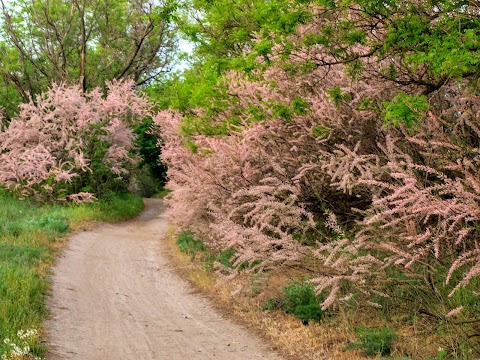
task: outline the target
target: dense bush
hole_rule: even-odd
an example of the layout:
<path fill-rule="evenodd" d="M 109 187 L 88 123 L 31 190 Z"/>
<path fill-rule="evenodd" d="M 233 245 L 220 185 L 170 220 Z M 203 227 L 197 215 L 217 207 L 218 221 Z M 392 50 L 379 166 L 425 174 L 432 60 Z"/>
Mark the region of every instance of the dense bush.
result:
<path fill-rule="evenodd" d="M 166 181 L 166 166 L 160 162 L 160 156 L 161 152 L 160 148 L 157 144 L 159 140 L 159 135 L 152 132 L 150 129 L 153 123 L 152 118 L 146 118 L 139 124 L 134 127 L 134 132 L 136 136 L 136 143 L 138 147 L 141 160 L 138 166 L 145 169 L 147 173 L 152 179 L 152 186 L 154 182 L 157 186 L 157 190 L 165 185 Z"/>
<path fill-rule="evenodd" d="M 84 94 L 78 86 L 55 85 L 46 93 L 40 96 L 34 101 L 22 105 L 19 115 L 10 122 L 8 127 L 0 133 L 0 183 L 10 191 L 23 198 L 33 197 L 42 202 L 70 201 L 85 202 L 108 193 L 124 189 L 128 181 L 129 169 L 137 160 L 132 152 L 134 136 L 130 127 L 149 115 L 149 106 L 145 98 L 135 93 L 132 81 L 108 83 L 108 94 L 103 98 L 99 89 Z"/>
<path fill-rule="evenodd" d="M 294 313 L 298 306 L 306 306 L 312 304 L 317 304 L 318 300 L 314 292 L 314 288 L 311 284 L 298 282 L 294 282 L 283 288 L 283 307 L 287 313 Z"/>
<path fill-rule="evenodd" d="M 319 300 L 314 291 L 314 286 L 309 283 L 294 282 L 283 288 L 283 297 L 282 306 L 284 311 L 292 314 L 306 324 L 311 320 L 316 321 L 320 320 L 324 314 L 319 305 Z"/>
<path fill-rule="evenodd" d="M 292 15 L 307 11 L 310 15 L 299 17 L 295 29 L 275 34 L 259 31 L 248 50 L 255 64 L 247 69 L 226 72 L 218 86 L 219 97 L 211 96 L 209 106 L 177 112 L 164 110 L 154 120 L 161 127 L 163 142 L 162 159 L 169 165 L 170 217 L 177 223 L 202 235 L 208 246 L 221 250 L 233 249 L 232 269 L 219 266 L 221 273 L 237 273 L 241 264 L 250 264 L 246 271 L 264 271 L 283 266 L 304 266 L 317 273 L 312 282 L 317 293 L 327 293 L 322 305 L 324 309 L 346 303 L 381 307 L 383 299 L 414 299 L 415 310 L 445 324 L 470 324 L 472 334 L 477 333 L 478 308 L 467 304 L 464 294 L 475 292 L 475 280 L 480 273 L 479 221 L 480 217 L 480 103 L 478 77 L 480 20 L 478 4 L 462 2 L 293 1 L 289 10 Z M 466 340 L 474 347 L 479 346 L 467 335 Z"/>
<path fill-rule="evenodd" d="M 394 331 L 389 328 L 385 327 L 383 328 L 357 328 L 355 329 L 358 335 L 357 338 L 357 342 L 351 345 L 352 348 L 359 348 L 363 350 L 365 355 L 369 356 L 373 356 L 378 355 L 385 356 L 389 355 L 392 351 L 392 344 L 396 337 Z"/>

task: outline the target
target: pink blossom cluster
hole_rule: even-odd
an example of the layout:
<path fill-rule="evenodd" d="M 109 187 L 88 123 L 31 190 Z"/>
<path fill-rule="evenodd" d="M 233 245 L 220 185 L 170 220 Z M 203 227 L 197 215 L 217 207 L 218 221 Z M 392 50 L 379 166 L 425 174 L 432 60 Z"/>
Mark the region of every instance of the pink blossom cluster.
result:
<path fill-rule="evenodd" d="M 162 159 L 168 164 L 169 187 L 174 190 L 169 200 L 171 219 L 181 226 L 199 233 L 212 248 L 235 250 L 234 265 L 248 264 L 251 270 L 265 270 L 281 266 L 306 266 L 315 262 L 313 282 L 319 292 L 325 292 L 324 309 L 349 300 L 356 292 L 372 306 L 379 306 L 372 299 L 379 296 L 387 297 L 388 269 L 395 268 L 409 278 L 425 282 L 430 289 L 440 285 L 431 283 L 428 274 L 443 272 L 444 286 L 451 297 L 480 273 L 479 221 L 480 217 L 480 97 L 468 91 L 468 86 L 457 79 L 449 79 L 434 85 L 425 66 L 409 67 L 403 62 L 371 55 L 371 49 L 358 45 L 350 47 L 364 71 L 352 77 L 351 64 L 343 63 L 321 44 L 307 46 L 303 41 L 306 36 L 316 33 L 327 17 L 315 17 L 284 40 L 292 50 L 287 61 L 280 42 L 267 60 L 259 58 L 257 63 L 266 65 L 263 71 L 248 75 L 232 71 L 224 76 L 228 95 L 225 106 L 208 119 L 212 125 L 230 123 L 227 134 L 211 136 L 203 135 L 188 136 L 182 133 L 182 115 L 173 111 L 160 112 L 155 119 L 163 139 Z M 382 105 L 401 92 L 411 95 L 428 94 L 429 110 L 412 128 L 385 126 Z M 362 12 L 352 6 L 348 16 L 360 27 L 371 28 Z M 372 41 L 381 42 L 387 30 L 378 25 L 369 35 Z M 278 113 L 279 105 L 291 109 L 288 118 Z M 395 67 L 396 77 L 387 77 L 384 69 Z M 307 106 L 297 112 L 294 106 L 300 99 Z M 205 119 L 205 109 L 197 109 L 197 117 Z M 185 145 L 194 143 L 195 152 Z M 238 270 L 220 269 L 233 274 Z M 300 69 L 292 74 L 292 68 Z"/>
<path fill-rule="evenodd" d="M 131 154 L 133 135 L 130 125 L 150 114 L 150 107 L 146 99 L 134 92 L 132 81 L 116 82 L 107 83 L 107 94 L 104 98 L 99 88 L 84 94 L 78 86 L 69 86 L 65 84 L 53 85 L 49 91 L 26 104 L 21 104 L 19 113 L 0 134 L 0 184 L 21 197 L 33 197 L 40 201 L 63 201 L 68 200 L 79 203 L 91 201 L 101 194 L 81 190 L 86 186 L 95 189 L 95 184 L 88 183 L 86 179 L 90 178 L 90 182 L 100 182 L 101 178 L 92 178 L 99 165 L 106 167 L 115 177 L 125 176 L 128 172 L 128 166 L 137 159 Z"/>

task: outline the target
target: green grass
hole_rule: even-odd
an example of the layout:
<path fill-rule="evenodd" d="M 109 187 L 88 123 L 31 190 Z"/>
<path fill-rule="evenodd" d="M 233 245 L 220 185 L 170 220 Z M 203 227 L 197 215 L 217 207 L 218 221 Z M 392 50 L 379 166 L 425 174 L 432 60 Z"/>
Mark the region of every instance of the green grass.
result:
<path fill-rule="evenodd" d="M 357 342 L 350 345 L 351 349 L 358 348 L 363 349 L 364 355 L 369 356 L 381 355 L 382 356 L 390 355 L 392 351 L 392 344 L 396 337 L 395 332 L 391 329 L 387 327 L 374 328 L 358 327 L 355 330 L 357 334 Z"/>
<path fill-rule="evenodd" d="M 179 236 L 177 240 L 177 244 L 181 252 L 191 255 L 193 259 L 199 252 L 205 251 L 205 246 L 202 241 L 195 239 L 195 235 L 191 232 L 182 232 Z"/>
<path fill-rule="evenodd" d="M 164 198 L 172 192 L 172 190 L 165 188 L 164 188 L 152 196 L 152 198 L 158 198 L 162 199 Z"/>
<path fill-rule="evenodd" d="M 201 240 L 196 239 L 195 234 L 190 231 L 184 231 L 179 234 L 176 242 L 179 249 L 182 252 L 190 255 L 192 259 L 198 259 L 204 263 L 204 268 L 209 271 L 214 270 L 214 263 L 217 262 L 226 267 L 233 269 L 234 267 L 231 261 L 235 254 L 234 249 L 228 249 L 220 252 L 214 251 L 210 248 Z"/>
<path fill-rule="evenodd" d="M 4 344 L 3 339 L 8 338 L 14 343 L 22 343 L 17 334 L 18 330 L 41 329 L 42 321 L 48 313 L 45 304 L 45 298 L 49 288 L 48 268 L 53 264 L 55 253 L 59 246 L 59 239 L 73 229 L 79 228 L 86 223 L 94 221 L 120 221 L 131 217 L 139 213 L 144 208 L 141 198 L 128 194 L 113 196 L 93 204 L 63 206 L 59 205 L 48 205 L 43 206 L 27 201 L 20 201 L 8 194 L 0 188 L 0 355 L 6 353 L 10 346 Z M 28 341 L 33 353 L 38 356 L 44 356 L 46 349 L 37 336 L 33 341 Z"/>

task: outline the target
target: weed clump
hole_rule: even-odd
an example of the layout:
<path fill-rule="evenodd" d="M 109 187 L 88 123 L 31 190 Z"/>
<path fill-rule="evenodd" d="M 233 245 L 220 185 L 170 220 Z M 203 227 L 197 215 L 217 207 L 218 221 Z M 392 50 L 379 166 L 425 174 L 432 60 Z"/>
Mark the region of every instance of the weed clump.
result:
<path fill-rule="evenodd" d="M 310 321 L 319 321 L 324 314 L 319 305 L 319 300 L 314 291 L 314 285 L 306 282 L 292 282 L 292 283 L 283 288 L 283 307 L 286 313 L 290 313 L 301 320 L 305 325 Z"/>
<path fill-rule="evenodd" d="M 289 284 L 282 289 L 282 298 L 276 297 L 268 298 L 261 308 L 264 311 L 273 311 L 282 310 L 287 313 L 292 314 L 297 318 L 301 320 L 303 324 L 307 324 L 311 321 L 318 321 L 326 314 L 320 307 L 318 298 L 314 291 L 314 285 L 309 283 L 296 281 Z"/>
<path fill-rule="evenodd" d="M 350 349 L 356 349 L 354 348 L 362 349 L 365 356 L 376 356 L 374 355 L 386 356 L 390 355 L 392 351 L 392 347 L 393 341 L 397 338 L 393 330 L 387 327 L 374 328 L 358 327 L 355 330 L 358 336 L 357 341 L 349 346 Z"/>
<path fill-rule="evenodd" d="M 177 240 L 177 244 L 181 252 L 189 254 L 194 259 L 197 253 L 205 251 L 205 246 L 203 242 L 195 239 L 195 235 L 191 232 L 182 232 L 179 236 Z"/>

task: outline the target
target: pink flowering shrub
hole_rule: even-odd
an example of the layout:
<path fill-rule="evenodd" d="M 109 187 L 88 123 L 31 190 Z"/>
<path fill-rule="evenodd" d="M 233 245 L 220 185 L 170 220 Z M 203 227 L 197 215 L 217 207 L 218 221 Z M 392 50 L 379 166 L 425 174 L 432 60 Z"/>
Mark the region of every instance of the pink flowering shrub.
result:
<path fill-rule="evenodd" d="M 20 112 L 0 134 L 0 184 L 21 197 L 33 197 L 40 201 L 60 201 L 89 202 L 108 191 L 124 187 L 130 167 L 137 159 L 131 153 L 134 136 L 129 126 L 149 115 L 149 106 L 146 99 L 134 93 L 132 81 L 108 83 L 108 93 L 104 98 L 98 88 L 84 95 L 78 86 L 55 85 L 46 93 L 40 96 L 34 101 L 20 106 Z"/>
<path fill-rule="evenodd" d="M 445 284 L 450 285 L 448 293 L 450 297 L 459 289 L 468 285 L 471 279 L 480 274 L 480 249 L 477 241 L 479 234 L 478 223 L 480 219 L 480 159 L 478 150 L 480 98 L 472 96 L 464 98 L 460 97 L 455 97 L 447 111 L 431 113 L 419 127 L 413 136 L 406 132 L 400 137 L 388 137 L 382 150 L 387 161 L 379 166 L 372 166 L 371 171 L 359 179 L 359 183 L 371 186 L 373 196 L 371 205 L 362 223 L 362 229 L 357 236 L 361 243 L 374 243 L 389 256 L 384 258 L 385 266 L 391 264 L 405 268 L 430 265 L 433 272 L 440 271 L 436 266 L 440 265 L 449 269 L 444 276 Z"/>
<path fill-rule="evenodd" d="M 267 59 L 256 59 L 262 71 L 250 73 L 232 72 L 225 75 L 223 85 L 228 96 L 212 112 L 196 108 L 194 120 L 214 126 L 227 126 L 226 135 L 185 134 L 182 129 L 186 122 L 180 114 L 172 111 L 160 112 L 154 120 L 160 126 L 164 144 L 162 159 L 168 164 L 169 187 L 174 190 L 169 201 L 171 220 L 200 234 L 212 248 L 235 250 L 233 271 L 219 266 L 219 270 L 233 275 L 247 262 L 250 270 L 265 270 L 283 266 L 309 267 L 317 291 L 324 293 L 323 309 L 351 301 L 380 307 L 383 299 L 394 298 L 396 292 L 416 300 L 417 308 L 443 317 L 461 312 L 464 291 L 473 294 L 476 279 L 480 274 L 479 223 L 480 205 L 480 102 L 467 81 L 447 78 L 439 82 L 428 69 L 428 64 L 412 65 L 394 53 L 382 57 L 373 55 L 372 49 L 360 44 L 337 49 L 343 56 L 350 50 L 356 61 L 342 63 L 323 43 L 306 45 L 306 39 L 319 32 L 328 20 L 333 30 L 338 24 L 327 13 L 337 11 L 330 7 L 299 27 L 297 33 L 276 45 Z M 370 29 L 366 36 L 375 44 L 386 41 L 388 29 L 375 22 L 356 6 L 344 12 L 360 28 Z M 439 304 L 435 309 L 422 302 L 416 291 Z M 354 72 L 353 66 L 357 66 L 364 71 Z"/>
<path fill-rule="evenodd" d="M 351 215 L 350 204 L 344 204 L 348 198 L 360 208 L 370 202 L 370 195 L 364 190 L 354 189 L 351 184 L 364 169 L 372 157 L 366 154 L 363 160 L 353 165 L 342 159 L 338 161 L 342 149 L 357 157 L 358 142 L 364 135 L 361 128 L 353 139 L 351 119 L 342 114 L 342 108 L 333 104 L 326 93 L 314 94 L 308 99 L 311 109 L 293 114 L 287 121 L 277 116 L 272 105 L 290 104 L 297 95 L 288 81 L 282 80 L 282 71 L 271 69 L 266 75 L 268 81 L 275 81 L 276 89 L 265 83 L 242 79 L 239 74 L 231 73 L 227 75 L 228 91 L 236 102 L 211 120 L 222 124 L 233 115 L 242 123 L 231 126 L 228 136 L 198 136 L 187 138 L 181 135 L 182 117 L 174 112 L 160 112 L 155 119 L 164 140 L 163 161 L 169 164 L 169 187 L 174 190 L 170 200 L 170 215 L 173 221 L 202 235 L 212 247 L 222 250 L 235 249 L 233 264 L 237 266 L 246 263 L 250 264 L 249 270 L 269 269 L 279 265 L 301 266 L 304 259 L 319 256 L 315 245 L 326 240 L 325 227 L 321 225 L 329 208 L 334 208 L 344 216 L 353 219 L 357 215 Z M 269 120 L 255 121 L 251 111 L 238 112 L 239 108 L 256 109 L 255 114 L 263 114 Z M 345 181 L 339 174 L 346 169 L 339 169 L 340 164 L 348 165 L 352 180 Z M 353 113 L 360 123 L 370 124 L 372 119 Z M 343 75 L 339 72 L 327 77 L 325 81 L 333 81 Z M 343 138 L 351 140 L 340 145 L 337 140 Z M 355 148 L 350 151 L 347 144 Z"/>
<path fill-rule="evenodd" d="M 172 112 L 160 112 L 154 120 L 161 128 L 165 143 L 162 153 L 162 159 L 168 162 L 170 182 L 168 186 L 174 190 L 170 202 L 170 216 L 175 222 L 202 234 L 210 241 L 210 245 L 219 249 L 236 249 L 234 260 L 236 265 L 246 262 L 257 263 L 252 268 L 263 268 L 284 263 L 297 263 L 301 258 L 301 247 L 294 237 L 294 231 L 305 231 L 314 226 L 311 214 L 300 207 L 298 198 L 299 188 L 288 176 L 288 170 L 281 167 L 262 145 L 261 138 L 271 132 L 259 126 L 253 127 L 250 131 L 233 133 L 228 137 L 215 138 L 202 136 L 196 137 L 197 152 L 193 153 L 182 145 L 182 139 L 179 135 L 180 117 Z M 258 137 L 257 146 L 252 146 L 252 137 Z M 278 126 L 283 126 L 283 122 L 278 122 Z"/>

